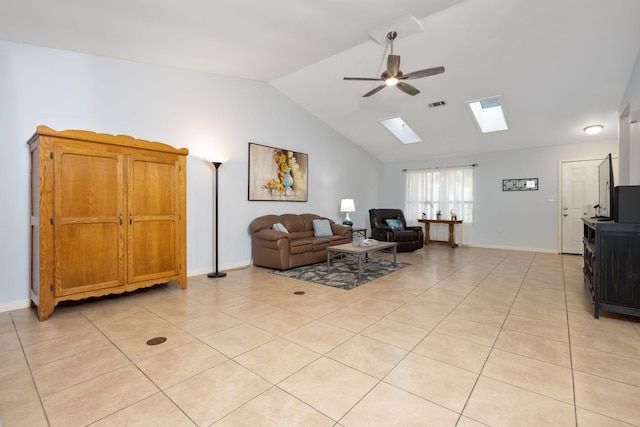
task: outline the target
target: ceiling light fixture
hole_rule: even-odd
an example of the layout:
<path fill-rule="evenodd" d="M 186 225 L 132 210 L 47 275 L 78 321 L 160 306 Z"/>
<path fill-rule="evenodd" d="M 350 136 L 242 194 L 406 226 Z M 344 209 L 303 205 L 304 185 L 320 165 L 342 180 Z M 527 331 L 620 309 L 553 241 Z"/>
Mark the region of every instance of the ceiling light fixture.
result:
<path fill-rule="evenodd" d="M 588 126 L 583 129 L 586 133 L 590 135 L 594 135 L 600 133 L 602 130 L 604 126 L 599 124 L 597 125 L 592 125 Z"/>
<path fill-rule="evenodd" d="M 385 84 L 389 86 L 395 86 L 398 82 L 399 81 L 398 79 L 394 77 L 391 77 L 385 80 Z"/>

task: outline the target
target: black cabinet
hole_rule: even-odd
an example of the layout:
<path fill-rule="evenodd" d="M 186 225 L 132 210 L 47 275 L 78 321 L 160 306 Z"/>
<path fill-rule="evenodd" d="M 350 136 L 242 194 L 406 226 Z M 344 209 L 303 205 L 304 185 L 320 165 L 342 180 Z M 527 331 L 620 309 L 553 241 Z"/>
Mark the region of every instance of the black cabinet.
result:
<path fill-rule="evenodd" d="M 594 302 L 594 317 L 598 319 L 600 310 L 640 316 L 640 224 L 624 224 L 587 218 L 583 218 L 584 226 L 584 280 Z"/>

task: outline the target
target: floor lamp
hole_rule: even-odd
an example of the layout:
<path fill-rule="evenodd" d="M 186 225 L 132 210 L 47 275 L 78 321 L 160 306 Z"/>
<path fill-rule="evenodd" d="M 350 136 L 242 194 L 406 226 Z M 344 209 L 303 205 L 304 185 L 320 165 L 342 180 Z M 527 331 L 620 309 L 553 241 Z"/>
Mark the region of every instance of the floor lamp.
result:
<path fill-rule="evenodd" d="M 215 167 L 215 213 L 214 211 L 215 219 L 214 227 L 215 237 L 215 272 L 210 273 L 206 276 L 212 278 L 217 278 L 226 276 L 226 272 L 218 271 L 218 180 L 218 170 L 220 166 L 223 162 L 218 160 L 211 160 L 211 162 Z"/>

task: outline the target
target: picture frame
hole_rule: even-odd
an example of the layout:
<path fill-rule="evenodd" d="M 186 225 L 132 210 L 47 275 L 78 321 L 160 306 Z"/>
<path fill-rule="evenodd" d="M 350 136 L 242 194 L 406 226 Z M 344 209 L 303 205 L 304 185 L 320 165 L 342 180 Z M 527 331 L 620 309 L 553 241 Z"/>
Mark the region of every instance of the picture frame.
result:
<path fill-rule="evenodd" d="M 538 178 L 521 178 L 519 179 L 502 179 L 502 191 L 538 191 Z"/>
<path fill-rule="evenodd" d="M 308 202 L 308 155 L 288 149 L 268 146 L 250 142 L 248 146 L 249 153 L 248 160 L 248 201 L 281 201 Z"/>

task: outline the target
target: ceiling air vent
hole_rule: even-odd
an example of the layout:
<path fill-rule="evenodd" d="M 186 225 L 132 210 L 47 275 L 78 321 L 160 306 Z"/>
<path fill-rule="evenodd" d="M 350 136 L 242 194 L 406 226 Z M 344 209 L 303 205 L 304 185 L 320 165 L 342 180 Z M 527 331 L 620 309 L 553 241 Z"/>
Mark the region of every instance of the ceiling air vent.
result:
<path fill-rule="evenodd" d="M 447 104 L 445 100 L 441 100 L 443 101 L 439 101 L 427 104 L 431 108 L 446 106 Z"/>

